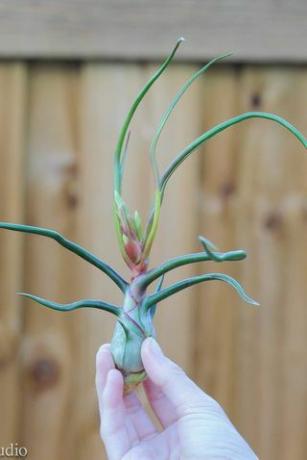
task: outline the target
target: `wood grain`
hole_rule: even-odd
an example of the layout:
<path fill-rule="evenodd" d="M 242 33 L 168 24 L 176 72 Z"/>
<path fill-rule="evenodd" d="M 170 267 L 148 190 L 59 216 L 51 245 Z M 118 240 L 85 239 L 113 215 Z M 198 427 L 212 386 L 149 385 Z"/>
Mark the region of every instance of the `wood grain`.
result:
<path fill-rule="evenodd" d="M 248 259 L 235 265 L 219 264 L 219 270 L 234 275 L 254 298 L 263 305 L 258 309 L 245 305 L 231 292 L 220 286 L 204 286 L 201 291 L 200 303 L 198 307 L 196 368 L 198 382 L 222 403 L 240 431 L 263 459 L 304 458 L 305 444 L 302 427 L 307 402 L 306 381 L 306 367 L 300 352 L 305 335 L 306 323 L 303 318 L 306 301 L 301 290 L 306 282 L 304 255 L 305 222 L 303 217 L 306 198 L 306 173 L 307 161 L 302 147 L 288 133 L 265 121 L 252 120 L 247 123 L 230 129 L 208 143 L 203 149 L 203 197 L 200 205 L 202 232 L 220 246 L 226 249 L 242 247 L 248 251 Z M 207 107 L 204 117 L 205 127 L 241 112 L 256 109 L 278 113 L 291 120 L 303 131 L 306 126 L 304 72 L 292 68 L 248 68 L 237 74 L 231 70 L 215 71 L 207 76 L 204 97 Z"/>
<path fill-rule="evenodd" d="M 6 446 L 13 440 L 18 441 L 19 432 L 20 400 L 19 349 L 23 326 L 23 313 L 21 301 L 15 293 L 22 288 L 23 268 L 23 236 L 1 230 L 0 235 L 0 363 L 0 379 L 1 383 L 0 400 L 0 411 L 2 420 L 0 434 L 0 446 Z M 24 181 L 23 166 L 25 161 L 26 109 L 27 68 L 21 63 L 0 64 L 0 210 L 1 220 L 14 221 L 19 221 L 23 219 L 24 211 L 23 201 L 24 191 Z"/>
<path fill-rule="evenodd" d="M 272 124 L 254 120 L 248 123 L 241 135 L 238 160 L 241 166 L 238 178 L 239 199 L 236 212 L 237 226 L 237 237 L 249 253 L 249 260 L 242 265 L 241 280 L 258 299 L 262 306 L 256 314 L 246 308 L 240 309 L 237 321 L 235 349 L 236 371 L 234 398 L 236 402 L 235 417 L 238 425 L 258 449 L 260 458 L 269 459 L 303 458 L 306 445 L 299 427 L 307 406 L 306 377 L 302 373 L 306 368 L 299 350 L 306 334 L 301 329 L 306 304 L 300 290 L 306 283 L 306 273 L 303 260 L 305 251 L 303 235 L 306 231 L 303 217 L 306 192 L 307 159 L 303 148 L 287 133 Z M 303 130 L 306 123 L 304 84 L 307 73 L 278 67 L 269 69 L 260 69 L 247 68 L 242 74 L 240 83 L 241 93 L 241 111 L 247 110 L 256 91 L 258 95 L 259 108 L 279 113 Z"/>
<path fill-rule="evenodd" d="M 204 234 L 222 250 L 244 248 L 249 257 L 243 262 L 216 264 L 198 264 L 165 277 L 165 285 L 195 273 L 219 271 L 233 275 L 262 306 L 258 309 L 244 304 L 230 287 L 215 283 L 194 287 L 159 305 L 155 324 L 159 340 L 168 355 L 177 361 L 200 385 L 220 402 L 262 460 L 304 460 L 307 449 L 305 431 L 307 406 L 306 329 L 306 286 L 307 158 L 303 148 L 289 133 L 268 120 L 250 120 L 221 133 L 192 155 L 176 172 L 166 190 L 159 231 L 153 249 L 152 266 L 176 255 L 198 250 L 197 235 Z M 96 253 L 127 277 L 129 272 L 120 260 L 112 220 L 113 151 L 121 123 L 138 90 L 156 68 L 151 63 L 22 63 L 8 62 L 0 65 L 0 219 L 52 227 Z M 67 314 L 49 311 L 29 301 L 20 304 L 14 292 L 21 289 L 62 302 L 88 297 L 100 298 L 121 305 L 123 295 L 106 276 L 46 238 L 0 231 L 0 410 L 7 423 L 0 424 L 0 445 L 18 441 L 29 449 L 31 460 L 105 458 L 99 434 L 99 422 L 94 382 L 96 350 L 111 339 L 114 321 L 107 313 L 85 310 Z M 272 111 L 285 117 L 306 134 L 307 74 L 303 66 L 249 66 L 221 65 L 196 82 L 170 118 L 158 148 L 160 170 L 167 166 L 176 153 L 196 136 L 216 123 L 248 110 Z M 149 93 L 133 121 L 123 191 L 128 204 L 146 217 L 154 189 L 147 152 L 155 128 L 163 111 L 182 82 L 196 69 L 195 65 L 176 63 Z"/>
<path fill-rule="evenodd" d="M 74 68 L 52 65 L 35 65 L 31 70 L 28 100 L 29 104 L 29 125 L 27 149 L 28 153 L 26 169 L 27 192 L 26 207 L 26 223 L 53 228 L 70 237 L 73 229 L 75 208 L 71 205 L 69 188 L 74 177 L 76 131 L 74 118 L 75 80 Z M 51 311 L 27 300 L 26 305 L 25 329 L 22 346 L 23 414 L 20 421 L 22 442 L 28 449 L 33 460 L 40 459 L 69 458 L 72 454 L 74 446 L 70 433 L 70 414 L 74 401 L 71 389 L 75 375 L 74 362 L 77 358 L 73 348 L 73 315 Z M 27 236 L 25 256 L 25 291 L 60 302 L 68 302 L 74 300 L 74 268 L 77 263 L 76 256 L 70 254 L 52 240 L 36 236 Z"/>
<path fill-rule="evenodd" d="M 231 288 L 219 282 L 205 284 L 199 288 L 196 325 L 197 329 L 195 366 L 198 383 L 219 400 L 226 410 L 231 410 L 233 402 L 233 348 L 235 320 L 238 308 L 247 308 L 237 297 Z M 199 151 L 193 154 L 201 156 L 201 178 L 198 205 L 200 234 L 208 238 L 222 251 L 242 248 L 240 242 L 236 241 L 234 233 L 234 212 L 237 194 L 236 165 L 238 137 L 236 132 L 229 129 L 204 145 Z M 237 113 L 236 109 L 239 89 L 235 69 L 229 68 L 221 71 L 217 70 L 208 73 L 203 79 L 202 112 L 202 132 L 215 124 L 232 116 Z M 208 263 L 199 264 L 199 273 L 208 272 L 225 272 L 237 278 L 240 262 L 218 264 Z"/>
<path fill-rule="evenodd" d="M 290 2 L 277 2 L 273 0 L 234 0 L 230 2 L 226 0 L 163 0 L 153 1 L 97 0 L 54 0 L 50 2 L 38 2 L 34 0 L 2 0 L 0 4 L 0 53 L 2 57 L 86 59 L 92 58 L 129 59 L 158 59 L 167 54 L 178 37 L 185 36 L 188 40 L 178 55 L 178 59 L 202 61 L 220 53 L 230 50 L 234 52 L 233 61 L 268 61 L 306 62 L 307 16 L 307 3 L 303 0 L 297 0 Z"/>

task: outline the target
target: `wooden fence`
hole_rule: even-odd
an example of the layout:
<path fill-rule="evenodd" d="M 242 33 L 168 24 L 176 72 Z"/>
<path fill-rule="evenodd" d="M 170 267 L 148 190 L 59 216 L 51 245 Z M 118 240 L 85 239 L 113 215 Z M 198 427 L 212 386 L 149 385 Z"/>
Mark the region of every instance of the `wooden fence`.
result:
<path fill-rule="evenodd" d="M 160 304 L 156 322 L 159 340 L 166 352 L 182 366 L 205 389 L 220 401 L 240 431 L 256 450 L 262 460 L 302 460 L 306 458 L 307 367 L 306 362 L 307 334 L 306 307 L 307 266 L 307 156 L 302 146 L 283 129 L 269 121 L 251 120 L 222 133 L 193 155 L 177 172 L 167 191 L 157 240 L 154 246 L 153 264 L 175 255 L 198 249 L 197 234 L 204 234 L 223 250 L 245 248 L 250 256 L 245 261 L 218 265 L 204 263 L 176 272 L 176 280 L 190 273 L 219 270 L 235 276 L 262 306 L 258 309 L 244 304 L 230 288 L 218 283 L 194 288 Z M 156 67 L 151 64 L 86 62 L 74 63 L 7 61 L 0 64 L 0 219 L 54 228 L 91 250 L 127 274 L 118 252 L 111 214 L 113 152 L 120 125 L 129 105 L 139 88 Z M 105 458 L 98 432 L 98 416 L 94 380 L 95 354 L 100 344 L 110 340 L 114 321 L 107 314 L 89 310 L 64 314 L 50 311 L 17 296 L 15 291 L 26 291 L 62 302 L 88 297 L 95 297 L 121 303 L 120 295 L 103 275 L 53 242 L 38 236 L 27 236 L 0 230 L 0 446 L 16 442 L 27 447 L 30 460 L 76 460 Z M 195 84 L 178 107 L 162 137 L 159 149 L 159 164 L 166 165 L 177 152 L 197 135 L 217 122 L 251 109 L 271 111 L 286 117 L 306 134 L 307 118 L 307 71 L 305 67 L 234 65 L 218 65 Z M 152 190 L 147 152 L 149 143 L 160 115 L 177 88 L 196 68 L 193 64 L 174 64 L 148 95 L 133 124 L 125 188 L 127 201 L 144 214 L 149 206 Z"/>

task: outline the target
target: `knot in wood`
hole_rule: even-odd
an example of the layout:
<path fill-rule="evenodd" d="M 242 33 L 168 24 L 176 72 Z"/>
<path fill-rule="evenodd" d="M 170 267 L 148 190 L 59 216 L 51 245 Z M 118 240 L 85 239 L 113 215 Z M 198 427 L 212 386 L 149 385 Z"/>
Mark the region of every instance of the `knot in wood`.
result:
<path fill-rule="evenodd" d="M 79 202 L 78 188 L 76 180 L 72 180 L 67 183 L 65 193 L 65 197 L 68 209 L 74 209 L 78 206 Z"/>
<path fill-rule="evenodd" d="M 232 182 L 226 182 L 220 185 L 220 193 L 221 197 L 226 199 L 228 198 L 235 193 L 236 188 L 234 183 Z"/>
<path fill-rule="evenodd" d="M 41 391 L 53 386 L 58 382 L 60 374 L 60 367 L 58 363 L 54 359 L 50 358 L 40 358 L 35 360 L 32 364 L 29 369 L 29 375 L 32 382 L 36 390 Z"/>
<path fill-rule="evenodd" d="M 250 100 L 251 107 L 254 109 L 258 109 L 261 105 L 262 101 L 261 95 L 258 93 L 256 92 L 251 95 Z"/>
<path fill-rule="evenodd" d="M 282 227 L 283 223 L 283 218 L 281 213 L 277 211 L 273 211 L 267 215 L 264 221 L 264 227 L 269 230 L 273 231 L 277 231 L 278 230 Z"/>

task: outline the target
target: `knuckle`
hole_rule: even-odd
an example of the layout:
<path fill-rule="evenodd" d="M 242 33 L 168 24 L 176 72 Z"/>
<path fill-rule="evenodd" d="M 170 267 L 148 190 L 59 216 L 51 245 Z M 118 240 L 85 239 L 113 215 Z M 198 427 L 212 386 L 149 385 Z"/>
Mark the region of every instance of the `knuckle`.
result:
<path fill-rule="evenodd" d="M 212 398 L 208 399 L 205 397 L 201 397 L 185 406 L 183 411 L 185 416 L 193 417 L 200 416 L 210 417 L 211 420 L 215 420 L 226 421 L 227 417 L 219 403 Z"/>

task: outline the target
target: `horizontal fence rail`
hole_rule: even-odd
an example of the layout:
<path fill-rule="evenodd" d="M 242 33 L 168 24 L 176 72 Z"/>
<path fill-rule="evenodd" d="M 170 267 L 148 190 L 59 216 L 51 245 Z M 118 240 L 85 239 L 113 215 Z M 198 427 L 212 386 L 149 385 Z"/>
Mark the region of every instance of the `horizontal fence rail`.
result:
<path fill-rule="evenodd" d="M 51 59 L 55 58 L 70 59 L 97 59 L 152 60 L 159 59 L 167 53 L 177 38 L 183 35 L 188 40 L 176 59 L 201 61 L 222 53 L 230 51 L 234 53 L 231 59 L 235 61 L 266 62 L 306 62 L 307 22 L 307 4 L 305 0 L 286 1 L 266 0 L 238 0 L 229 2 L 228 0 L 144 0 L 142 2 L 135 0 L 57 0 L 40 2 L 32 0 L 1 0 L 0 5 L 0 56 L 7 58 L 32 58 Z"/>

